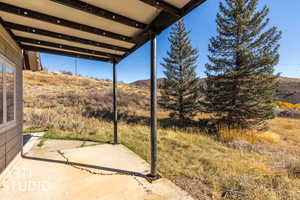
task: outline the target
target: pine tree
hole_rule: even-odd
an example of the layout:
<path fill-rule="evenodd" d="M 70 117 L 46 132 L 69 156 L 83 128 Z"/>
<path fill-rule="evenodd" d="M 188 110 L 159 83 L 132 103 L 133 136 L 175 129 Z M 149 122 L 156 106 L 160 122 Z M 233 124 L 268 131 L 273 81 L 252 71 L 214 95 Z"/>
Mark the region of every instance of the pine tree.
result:
<path fill-rule="evenodd" d="M 225 0 L 227 5 L 220 3 L 220 11 L 217 15 L 217 29 L 218 35 L 210 40 L 209 50 L 210 54 L 208 58 L 210 62 L 206 66 L 206 88 L 204 89 L 205 97 L 205 107 L 207 112 L 215 114 L 220 122 L 226 123 L 229 127 L 236 128 L 242 128 L 265 127 L 265 121 L 275 117 L 274 110 L 274 100 L 277 83 L 278 74 L 274 76 L 274 66 L 279 62 L 279 46 L 278 42 L 281 38 L 281 34 L 276 27 L 267 28 L 269 21 L 267 15 L 270 9 L 266 6 L 258 11 L 258 0 Z"/>
<path fill-rule="evenodd" d="M 191 40 L 188 36 L 190 32 L 187 31 L 183 20 L 181 20 L 173 26 L 170 35 L 168 39 L 171 44 L 170 48 L 167 52 L 167 57 L 162 59 L 165 61 L 162 64 L 165 70 L 164 73 L 166 77 L 163 81 L 161 85 L 161 92 L 160 105 L 164 108 L 171 111 L 170 115 L 172 118 L 176 118 L 182 121 L 190 118 L 194 116 L 198 110 L 199 104 L 199 83 L 196 72 L 197 63 L 198 55 L 198 50 L 192 47 Z"/>

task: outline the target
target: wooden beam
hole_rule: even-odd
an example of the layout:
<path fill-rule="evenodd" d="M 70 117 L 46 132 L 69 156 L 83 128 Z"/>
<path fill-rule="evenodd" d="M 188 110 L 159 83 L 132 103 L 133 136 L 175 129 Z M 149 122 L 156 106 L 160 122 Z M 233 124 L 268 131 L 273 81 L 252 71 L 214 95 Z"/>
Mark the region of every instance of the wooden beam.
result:
<path fill-rule="evenodd" d="M 182 9 L 181 14 L 183 16 L 187 14 L 197 7 L 201 5 L 202 4 L 208 0 L 191 0 L 190 2 L 185 5 Z"/>
<path fill-rule="evenodd" d="M 171 14 L 175 16 L 180 16 L 181 12 L 182 11 L 178 8 L 162 0 L 139 0 L 142 1 L 144 3 L 145 3 L 151 6 L 155 7 Z"/>
<path fill-rule="evenodd" d="M 21 44 L 22 49 L 25 50 L 30 51 L 41 52 L 46 53 L 59 55 L 63 56 L 67 56 L 72 57 L 85 59 L 99 61 L 103 62 L 107 62 L 112 63 L 112 60 L 109 58 L 105 58 L 94 56 L 87 55 L 76 53 L 65 51 L 63 51 L 51 49 L 40 47 L 33 46 L 27 45 L 25 45 Z"/>
<path fill-rule="evenodd" d="M 107 31 L 101 29 L 71 21 L 60 18 L 53 16 L 47 15 L 39 12 L 26 9 L 12 5 L 0 2 L 0 10 L 3 11 L 17 15 L 23 16 L 24 17 L 28 17 L 37 20 L 62 26 L 94 34 L 99 35 L 110 38 L 129 42 L 131 41 L 131 38 L 120 34 Z"/>
<path fill-rule="evenodd" d="M 95 47 L 99 47 L 113 50 L 125 52 L 128 52 L 130 49 L 113 45 L 108 44 L 90 40 L 73 36 L 59 33 L 54 32 L 46 30 L 36 28 L 13 23 L 5 21 L 2 23 L 4 27 L 9 29 L 16 30 L 29 33 L 55 38 L 64 40 L 78 43 L 95 46 Z"/>
<path fill-rule="evenodd" d="M 103 56 L 111 58 L 120 59 L 121 57 L 120 55 L 108 53 L 105 52 L 88 49 L 77 47 L 72 46 L 68 45 L 60 44 L 46 41 L 29 38 L 17 36 L 15 36 L 15 39 L 19 42 L 24 42 L 32 44 L 36 44 L 51 47 L 58 48 L 66 50 L 76 51 L 78 52 L 92 54 L 96 56 Z"/>
<path fill-rule="evenodd" d="M 176 16 L 164 10 L 160 13 L 144 31 L 139 34 L 132 39 L 132 41 L 137 44 L 127 53 L 122 57 L 126 57 L 135 51 L 147 42 L 149 41 L 149 34 L 154 33 L 157 35 L 159 34 L 168 27 L 173 24 L 181 18 L 183 17 L 197 7 L 205 2 L 207 0 L 191 0 L 188 4 L 183 7 L 180 12 L 180 16 Z M 145 0 L 140 0 L 143 1 Z"/>
<path fill-rule="evenodd" d="M 0 15 L 0 23 L 5 29 L 11 37 L 17 44 L 21 49 L 20 43 L 15 40 L 15 36 L 13 32 L 8 28 L 4 26 L 4 21 L 1 17 Z"/>
<path fill-rule="evenodd" d="M 101 8 L 95 6 L 79 0 L 50 0 L 57 3 L 70 7 L 77 9 L 90 14 L 94 15 L 111 20 L 125 25 L 130 26 L 135 28 L 144 29 L 147 25 L 137 21 L 121 15 L 117 14 Z"/>

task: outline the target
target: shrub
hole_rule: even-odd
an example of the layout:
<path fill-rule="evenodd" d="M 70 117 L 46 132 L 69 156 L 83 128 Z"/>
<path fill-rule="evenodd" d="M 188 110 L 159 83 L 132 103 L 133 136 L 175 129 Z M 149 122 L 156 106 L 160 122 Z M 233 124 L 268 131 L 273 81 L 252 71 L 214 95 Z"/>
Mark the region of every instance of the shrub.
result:
<path fill-rule="evenodd" d="M 286 169 L 287 169 L 289 175 L 296 178 L 300 178 L 300 163 L 299 161 L 297 162 L 291 162 L 286 165 Z"/>
<path fill-rule="evenodd" d="M 277 102 L 277 107 L 278 105 L 279 109 L 277 113 L 278 118 L 279 117 L 292 118 L 300 118 L 300 104 L 293 104 L 286 102 Z"/>
<path fill-rule="evenodd" d="M 64 70 L 60 71 L 62 74 L 69 75 L 73 75 L 73 73 L 69 71 L 65 71 Z"/>
<path fill-rule="evenodd" d="M 278 107 L 279 106 L 281 108 L 288 108 L 289 109 L 294 107 L 296 105 L 286 102 L 278 102 L 276 103 Z"/>
<path fill-rule="evenodd" d="M 300 110 L 295 108 L 291 108 L 289 109 L 285 109 L 278 112 L 277 115 L 278 117 L 291 118 L 300 119 Z"/>

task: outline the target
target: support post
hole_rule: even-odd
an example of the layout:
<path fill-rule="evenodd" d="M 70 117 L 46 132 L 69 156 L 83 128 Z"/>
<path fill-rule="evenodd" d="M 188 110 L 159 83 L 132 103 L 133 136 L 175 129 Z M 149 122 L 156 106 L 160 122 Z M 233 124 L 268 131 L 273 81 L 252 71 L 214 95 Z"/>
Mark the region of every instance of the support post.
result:
<path fill-rule="evenodd" d="M 116 64 L 114 61 L 113 66 L 113 116 L 114 120 L 113 118 L 114 128 L 114 140 L 113 144 L 119 144 L 118 137 L 118 124 L 117 107 L 117 87 L 116 89 L 117 79 Z"/>
<path fill-rule="evenodd" d="M 156 46 L 156 35 L 153 33 L 151 33 L 151 173 L 147 176 L 150 181 L 153 181 L 159 178 L 159 176 L 157 172 L 157 67 Z"/>

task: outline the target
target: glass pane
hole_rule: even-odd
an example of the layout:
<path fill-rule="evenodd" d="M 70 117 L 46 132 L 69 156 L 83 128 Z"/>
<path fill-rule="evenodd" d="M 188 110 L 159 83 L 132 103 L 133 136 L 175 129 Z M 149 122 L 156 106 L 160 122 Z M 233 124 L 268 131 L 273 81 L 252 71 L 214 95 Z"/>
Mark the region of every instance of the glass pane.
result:
<path fill-rule="evenodd" d="M 8 68 L 7 66 L 6 71 L 6 95 L 7 101 L 6 99 L 7 109 L 7 122 L 14 120 L 14 101 L 15 103 L 14 96 L 14 78 L 15 80 L 14 74 L 14 70 L 12 68 Z"/>
<path fill-rule="evenodd" d="M 3 99 L 4 101 L 3 94 L 3 66 L 1 62 L 0 63 L 0 124 L 4 123 L 3 122 L 4 113 L 3 108 L 4 104 L 3 106 Z"/>

